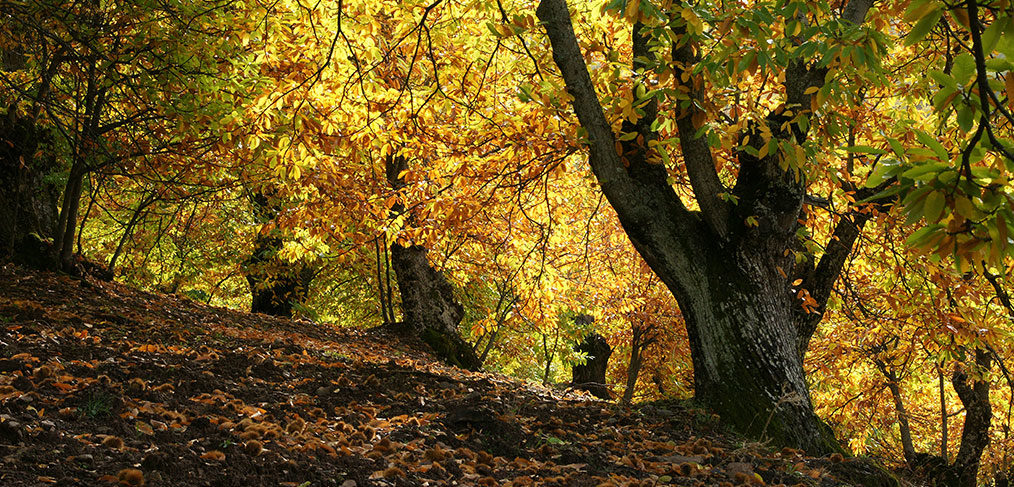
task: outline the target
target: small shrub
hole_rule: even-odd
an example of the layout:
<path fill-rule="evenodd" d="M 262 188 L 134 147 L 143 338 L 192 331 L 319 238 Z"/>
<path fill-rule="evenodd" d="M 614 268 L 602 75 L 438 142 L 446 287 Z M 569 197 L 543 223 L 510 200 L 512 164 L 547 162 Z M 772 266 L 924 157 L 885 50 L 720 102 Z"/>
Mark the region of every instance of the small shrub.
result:
<path fill-rule="evenodd" d="M 83 416 L 93 419 L 100 418 L 108 415 L 112 412 L 113 402 L 113 398 L 110 394 L 102 392 L 92 392 L 78 408 L 78 413 Z"/>

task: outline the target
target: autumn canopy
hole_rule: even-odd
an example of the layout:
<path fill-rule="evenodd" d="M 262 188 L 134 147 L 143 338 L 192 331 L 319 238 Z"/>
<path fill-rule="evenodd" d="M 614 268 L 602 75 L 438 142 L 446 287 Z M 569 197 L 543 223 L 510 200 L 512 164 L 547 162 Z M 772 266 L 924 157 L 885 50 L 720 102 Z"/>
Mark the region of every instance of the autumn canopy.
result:
<path fill-rule="evenodd" d="M 746 437 L 819 455 L 876 455 L 889 469 L 921 472 L 953 486 L 1005 481 L 1014 464 L 1011 412 L 1014 389 L 1014 275 L 1014 6 L 1007 0 L 814 0 L 675 1 L 671 0 L 328 0 L 100 1 L 29 0 L 0 3 L 0 258 L 28 267 L 95 276 L 219 306 L 353 327 L 374 327 L 423 340 L 447 364 L 551 384 L 568 384 L 624 404 L 670 399 L 691 401 Z"/>

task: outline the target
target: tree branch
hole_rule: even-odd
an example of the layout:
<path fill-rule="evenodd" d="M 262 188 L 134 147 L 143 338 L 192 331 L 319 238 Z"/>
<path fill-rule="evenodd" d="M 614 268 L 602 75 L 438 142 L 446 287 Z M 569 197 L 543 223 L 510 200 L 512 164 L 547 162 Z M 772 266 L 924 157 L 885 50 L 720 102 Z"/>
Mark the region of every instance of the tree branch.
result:
<path fill-rule="evenodd" d="M 855 208 L 842 216 L 835 228 L 818 263 L 812 268 L 800 275 L 803 280 L 802 286 L 809 290 L 811 297 L 817 302 L 816 313 L 806 313 L 801 310 L 797 312 L 797 345 L 800 355 L 805 354 L 809 341 L 825 311 L 827 302 L 850 254 L 867 221 L 873 217 L 874 213 L 869 211 L 863 212 L 861 208 Z M 861 201 L 880 193 L 896 181 L 893 177 L 874 188 L 864 188 L 856 192 L 855 199 Z M 875 204 L 883 201 L 878 200 L 870 203 Z"/>
<path fill-rule="evenodd" d="M 772 150 L 763 157 L 756 157 L 745 151 L 739 152 L 740 171 L 733 191 L 740 200 L 736 210 L 740 217 L 752 216 L 760 220 L 763 229 L 777 237 L 783 237 L 795 228 L 795 223 L 804 193 L 805 181 L 781 169 L 776 151 Z M 811 110 L 811 103 L 814 93 L 807 93 L 807 89 L 823 87 L 828 72 L 827 68 L 809 66 L 799 58 L 790 62 L 786 68 L 784 85 L 785 95 L 785 105 L 767 115 L 766 121 L 758 121 L 740 135 L 742 143 L 748 143 L 756 150 L 760 150 L 767 141 L 767 137 L 785 140 L 793 139 L 796 144 L 805 142 L 809 125 L 804 129 L 794 120 Z M 874 0 L 852 0 L 844 7 L 841 19 L 845 25 L 858 25 L 863 21 Z"/>
<path fill-rule="evenodd" d="M 591 166 L 607 198 L 617 211 L 625 227 L 643 230 L 657 225 L 663 215 L 672 218 L 676 224 L 691 224 L 694 219 L 664 178 L 633 177 L 617 152 L 617 140 L 604 114 L 579 46 L 565 0 L 543 0 L 537 10 L 537 16 L 544 24 L 552 46 L 553 59 L 560 70 L 568 91 L 573 97 L 572 105 L 581 125 L 587 131 Z M 643 203 L 650 200 L 664 201 L 664 208 Z M 659 198 L 644 198 L 645 192 L 659 194 Z"/>
<path fill-rule="evenodd" d="M 700 128 L 694 122 L 696 116 L 703 115 L 697 101 L 701 98 L 699 90 L 694 90 L 692 78 L 683 84 L 692 103 L 678 114 L 676 122 L 684 162 L 692 188 L 702 212 L 703 218 L 717 235 L 724 238 L 728 235 L 729 206 L 718 194 L 728 191 L 720 181 L 715 165 L 714 158 L 705 133 L 697 134 Z M 682 84 L 683 74 L 692 70 L 692 66 L 698 61 L 685 26 L 675 28 L 676 36 L 681 39 L 673 49 L 674 80 Z"/>

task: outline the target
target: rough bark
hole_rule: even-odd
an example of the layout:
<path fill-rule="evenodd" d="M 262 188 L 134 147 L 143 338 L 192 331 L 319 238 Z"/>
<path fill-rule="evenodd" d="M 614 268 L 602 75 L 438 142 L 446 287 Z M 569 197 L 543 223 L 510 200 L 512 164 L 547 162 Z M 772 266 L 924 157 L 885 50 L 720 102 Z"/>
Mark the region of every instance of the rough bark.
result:
<path fill-rule="evenodd" d="M 55 236 L 59 190 L 44 178 L 58 168 L 54 157 L 48 156 L 37 157 L 36 153 L 48 140 L 48 133 L 29 119 L 17 116 L 12 107 L 6 116 L 0 117 L 0 258 L 9 258 L 20 263 L 37 267 L 51 267 L 53 263 L 47 241 Z"/>
<path fill-rule="evenodd" d="M 291 317 L 294 305 L 306 302 L 309 285 L 315 275 L 315 269 L 303 262 L 290 262 L 279 258 L 277 254 L 284 244 L 284 240 L 275 229 L 255 238 L 253 251 L 244 263 L 244 275 L 250 287 L 252 297 L 251 312 L 268 314 L 274 316 Z M 263 193 L 259 192 L 252 195 L 251 200 L 255 215 L 262 224 L 269 224 L 277 215 L 280 210 L 280 206 Z"/>
<path fill-rule="evenodd" d="M 648 142 L 657 136 L 650 128 L 658 108 L 652 101 L 636 124 L 625 122 L 622 131 L 638 135 L 628 142 L 619 142 L 603 112 L 576 38 L 565 0 L 542 0 L 537 11 L 552 44 L 553 57 L 564 79 L 576 115 L 588 136 L 590 166 L 633 245 L 675 296 L 685 319 L 692 353 L 696 395 L 735 428 L 750 435 L 770 438 L 777 444 L 803 448 L 815 455 L 842 449 L 814 412 L 802 365 L 801 334 L 814 319 L 795 310 L 800 307 L 789 282 L 798 270 L 790 252 L 805 193 L 802 178 L 781 169 L 777 156 L 756 157 L 745 151 L 739 153 L 740 172 L 733 192 L 740 202 L 730 206 L 720 195 L 729 191 L 717 176 L 711 151 L 695 120 L 701 115 L 692 105 L 676 114 L 683 158 L 700 211 L 689 211 L 667 182 L 666 169 L 652 162 Z M 780 140 L 804 141 L 807 131 L 779 111 L 741 134 L 742 140 L 758 151 L 762 147 L 761 128 Z M 790 67 L 785 86 L 786 100 L 804 111 L 810 109 L 808 88 L 824 83 L 820 72 L 799 64 Z M 679 69 L 690 69 L 696 61 L 696 50 L 688 34 L 676 25 L 675 34 L 684 38 L 672 51 L 677 80 L 681 80 L 692 100 L 700 88 L 680 77 Z M 823 257 L 810 274 L 815 283 L 834 282 L 845 259 L 836 251 Z M 633 28 L 634 69 L 645 56 L 653 56 L 638 24 Z M 853 0 L 845 9 L 846 21 L 861 22 L 870 4 L 869 0 Z M 858 230 L 859 221 L 849 221 Z M 851 240 L 843 253 L 851 251 Z M 826 303 L 817 301 L 818 311 Z"/>
<path fill-rule="evenodd" d="M 470 345 L 461 338 L 457 327 L 464 315 L 464 310 L 454 296 L 453 289 L 442 273 L 433 268 L 429 262 L 426 248 L 418 245 L 406 247 L 394 242 L 391 247 L 392 266 L 394 269 L 401 298 L 404 322 L 401 326 L 404 330 L 416 335 L 432 347 L 439 357 L 451 364 L 470 370 L 479 370 L 481 363 Z"/>
<path fill-rule="evenodd" d="M 245 263 L 245 277 L 250 287 L 252 297 L 251 312 L 268 314 L 274 316 L 291 317 L 294 305 L 306 302 L 308 289 L 315 273 L 312 268 L 302 263 L 292 263 L 280 260 L 276 255 L 283 243 L 281 238 L 268 235 L 256 237 L 252 254 Z"/>
<path fill-rule="evenodd" d="M 958 367 L 952 375 L 952 384 L 965 409 L 965 419 L 963 424 L 960 448 L 952 465 L 953 477 L 948 484 L 957 487 L 975 487 L 981 456 L 990 441 L 989 432 L 992 416 L 992 412 L 989 396 L 989 380 L 973 380 L 962 367 Z M 980 372 L 988 371 L 991 365 L 991 358 L 987 350 L 977 349 L 975 355 L 977 368 Z"/>
<path fill-rule="evenodd" d="M 584 390 L 599 398 L 606 399 L 611 399 L 611 394 L 606 384 L 606 373 L 612 350 L 605 338 L 595 332 L 586 336 L 581 343 L 575 346 L 575 350 L 587 356 L 585 364 L 577 364 L 572 367 L 572 386 L 576 389 Z"/>
<path fill-rule="evenodd" d="M 693 360 L 696 395 L 734 427 L 752 436 L 772 438 L 776 443 L 797 446 L 813 453 L 835 451 L 838 447 L 826 427 L 814 414 L 804 375 L 801 358 L 796 351 L 796 335 L 792 317 L 793 302 L 789 293 L 784 292 L 784 281 L 777 272 L 778 263 L 762 256 L 740 250 L 730 262 L 713 255 L 698 273 L 704 286 L 689 289 L 678 300 L 687 323 Z"/>
<path fill-rule="evenodd" d="M 482 364 L 474 349 L 460 335 L 458 327 L 464 315 L 464 309 L 454 296 L 453 288 L 444 275 L 433 267 L 428 258 L 428 249 L 420 245 L 404 246 L 396 242 L 390 245 L 391 266 L 394 270 L 402 304 L 403 322 L 400 326 L 403 332 L 415 335 L 431 346 L 438 357 L 453 365 L 470 370 L 479 370 Z M 385 162 L 385 171 L 388 182 L 392 189 L 399 190 L 406 186 L 401 175 L 408 167 L 408 160 L 400 156 L 388 156 Z M 392 217 L 407 211 L 402 204 L 398 203 L 391 208 Z M 409 214 L 408 222 L 412 225 L 413 219 Z"/>

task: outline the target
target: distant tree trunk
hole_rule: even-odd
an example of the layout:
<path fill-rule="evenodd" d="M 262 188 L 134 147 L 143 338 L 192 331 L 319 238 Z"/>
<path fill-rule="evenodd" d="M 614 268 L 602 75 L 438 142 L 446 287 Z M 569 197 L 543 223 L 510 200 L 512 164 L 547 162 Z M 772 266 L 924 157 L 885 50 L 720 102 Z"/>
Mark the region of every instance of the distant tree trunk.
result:
<path fill-rule="evenodd" d="M 948 429 L 948 416 L 946 400 L 945 385 L 945 381 L 942 366 L 938 365 L 937 369 L 938 375 L 938 383 L 941 420 L 941 433 L 940 456 L 946 464 L 948 457 L 948 442 L 949 438 Z"/>
<path fill-rule="evenodd" d="M 892 394 L 898 414 L 905 458 L 910 468 L 920 471 L 938 485 L 949 487 L 976 487 L 981 454 L 989 444 L 989 430 L 991 425 L 992 411 L 989 396 L 989 382 L 985 380 L 972 380 L 961 364 L 954 370 L 951 381 L 964 407 L 965 415 L 959 451 L 952 463 L 948 464 L 946 449 L 942 449 L 940 455 L 915 452 L 906 411 L 902 401 L 898 378 L 882 361 L 875 359 L 874 363 L 888 379 L 888 386 Z M 975 366 L 979 374 L 988 371 L 991 365 L 991 355 L 985 349 L 975 349 Z M 941 423 L 946 433 L 947 413 L 946 404 L 943 400 L 943 380 L 940 384 L 941 400 Z M 946 448 L 946 435 L 941 447 Z M 944 377 L 941 370 L 939 377 Z"/>
<path fill-rule="evenodd" d="M 291 317 L 294 304 L 305 303 L 309 286 L 315 274 L 314 268 L 302 262 L 290 262 L 280 259 L 277 255 L 285 242 L 275 229 L 264 234 L 260 234 L 255 238 L 253 251 L 244 264 L 244 273 L 252 294 L 251 311 L 277 316 Z M 277 203 L 272 202 L 269 197 L 262 192 L 256 192 L 251 198 L 254 211 L 261 223 L 267 223 L 273 220 L 280 210 Z"/>
<path fill-rule="evenodd" d="M 575 350 L 587 356 L 586 363 L 572 366 L 572 386 L 576 389 L 585 390 L 597 397 L 610 400 L 612 396 L 606 383 L 606 374 L 608 366 L 608 361 L 612 353 L 612 349 L 605 338 L 595 332 L 586 336 L 582 342 L 576 346 Z"/>
<path fill-rule="evenodd" d="M 146 212 L 147 208 L 158 200 L 158 192 L 154 189 L 150 194 L 146 194 L 138 203 L 137 207 L 133 210 L 130 218 L 127 224 L 124 228 L 123 232 L 107 265 L 107 269 L 110 274 L 114 275 L 118 261 L 128 241 L 132 239 L 136 225 L 141 222 Z"/>
<path fill-rule="evenodd" d="M 908 420 L 908 414 L 903 402 L 898 383 L 895 381 L 889 381 L 888 386 L 894 402 L 899 423 L 899 428 L 902 441 L 903 453 L 907 463 L 912 466 L 915 456 L 915 451 L 911 433 L 911 429 Z"/>
<path fill-rule="evenodd" d="M 962 430 L 961 444 L 952 466 L 957 478 L 951 485 L 955 487 L 975 487 L 982 453 L 989 444 L 989 430 L 991 425 L 992 411 L 989 396 L 989 380 L 973 380 L 963 368 L 959 366 L 952 375 L 952 384 L 965 409 L 965 418 Z M 975 364 L 979 374 L 989 370 L 991 366 L 991 357 L 987 351 L 980 348 L 975 350 Z"/>
<path fill-rule="evenodd" d="M 656 387 L 656 389 L 659 395 L 660 396 L 664 397 L 668 395 L 668 392 L 662 379 L 656 374 L 652 376 L 652 381 Z"/>
<path fill-rule="evenodd" d="M 391 293 L 390 294 L 389 279 L 384 278 L 389 274 L 390 262 L 388 248 L 384 236 L 381 236 L 374 239 L 378 296 L 381 307 L 381 316 L 383 325 L 390 325 L 397 321 L 395 317 Z M 382 245 L 381 240 L 385 240 Z"/>
<path fill-rule="evenodd" d="M 556 354 L 556 348 L 559 343 L 559 330 L 556 330 L 557 334 L 554 336 L 554 340 L 552 346 L 549 345 L 548 333 L 541 333 L 544 361 L 542 383 L 547 386 L 551 384 L 551 366 Z"/>
<path fill-rule="evenodd" d="M 493 330 L 485 333 L 486 341 L 479 356 L 480 363 L 484 364 L 495 345 L 501 331 L 513 307 L 517 302 L 518 298 L 514 293 L 513 288 L 508 286 L 505 282 L 503 289 L 500 289 L 500 294 L 495 311 L 496 318 Z M 478 342 L 472 350 L 477 350 Z"/>
<path fill-rule="evenodd" d="M 246 262 L 246 279 L 250 287 L 252 295 L 251 312 L 268 314 L 273 316 L 292 317 L 294 305 L 304 303 L 307 298 L 308 289 L 314 275 L 314 269 L 302 263 L 292 263 L 280 260 L 276 255 L 282 244 L 282 239 L 269 236 L 258 236 L 255 240 L 254 251 Z"/>
<path fill-rule="evenodd" d="M 630 404 L 632 401 L 639 373 L 642 366 L 641 353 L 641 348 L 632 348 L 631 350 L 627 373 L 625 389 L 622 397 L 621 402 L 625 404 Z"/>
<path fill-rule="evenodd" d="M 50 154 L 36 157 L 36 152 L 48 141 L 48 133 L 28 118 L 18 116 L 16 108 L 10 107 L 7 116 L 0 117 L 0 258 L 9 258 L 17 262 L 35 267 L 45 268 L 53 265 L 51 250 L 45 241 L 56 235 L 58 189 L 44 180 L 45 175 L 57 170 L 55 158 Z"/>
<path fill-rule="evenodd" d="M 433 267 L 428 258 L 428 249 L 420 245 L 405 246 L 395 242 L 390 245 L 391 266 L 394 270 L 400 295 L 404 321 L 400 326 L 403 331 L 416 335 L 429 345 L 441 359 L 453 365 L 470 370 L 479 370 L 481 363 L 472 347 L 460 335 L 458 326 L 464 315 L 464 309 L 455 298 L 453 288 L 444 275 Z M 408 161 L 403 157 L 390 156 L 385 160 L 387 180 L 395 191 L 405 186 L 400 174 L 407 168 Z M 391 208 L 394 214 L 406 211 L 400 203 Z"/>
<path fill-rule="evenodd" d="M 910 425 L 908 419 L 908 414 L 902 398 L 898 377 L 894 370 L 890 369 L 884 361 L 877 359 L 873 359 L 874 363 L 887 380 L 887 386 L 892 396 L 899 424 L 899 430 L 902 442 L 903 454 L 906 461 L 910 468 L 916 468 L 916 454 L 912 438 Z"/>
<path fill-rule="evenodd" d="M 622 400 L 623 404 L 628 404 L 632 401 L 639 373 L 643 364 L 643 354 L 644 350 L 656 341 L 656 337 L 651 333 L 655 330 L 649 326 L 651 325 L 641 324 L 632 326 L 632 331 L 631 348 L 626 379 L 626 386 Z"/>

